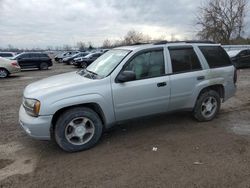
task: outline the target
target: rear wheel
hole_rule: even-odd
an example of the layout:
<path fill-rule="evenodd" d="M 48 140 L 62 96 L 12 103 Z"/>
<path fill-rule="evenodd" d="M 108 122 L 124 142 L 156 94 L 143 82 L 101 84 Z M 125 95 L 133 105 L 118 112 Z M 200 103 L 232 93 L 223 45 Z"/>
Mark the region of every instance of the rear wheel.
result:
<path fill-rule="evenodd" d="M 48 64 L 44 62 L 42 62 L 39 67 L 40 70 L 47 70 L 48 68 Z"/>
<path fill-rule="evenodd" d="M 73 152 L 85 150 L 90 148 L 94 146 L 99 140 L 102 134 L 102 130 L 103 126 L 101 121 L 97 113 L 91 109 L 83 107 L 78 107 L 69 110 L 63 113 L 59 118 L 55 126 L 55 139 L 58 145 L 64 150 L 69 152 Z"/>
<path fill-rule="evenodd" d="M 214 90 L 210 90 L 205 92 L 200 95 L 196 103 L 193 113 L 194 113 L 194 117 L 199 121 L 209 121 L 215 118 L 218 113 L 220 109 L 221 101 L 219 94 L 215 91 Z"/>
<path fill-rule="evenodd" d="M 5 69 L 4 68 L 0 68 L 0 78 L 5 78 L 9 76 L 9 72 Z"/>

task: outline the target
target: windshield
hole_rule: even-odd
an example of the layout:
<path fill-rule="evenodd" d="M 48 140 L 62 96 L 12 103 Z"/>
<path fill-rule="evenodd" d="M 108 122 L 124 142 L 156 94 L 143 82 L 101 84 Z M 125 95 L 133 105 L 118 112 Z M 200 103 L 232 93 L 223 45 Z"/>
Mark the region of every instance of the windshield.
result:
<path fill-rule="evenodd" d="M 18 60 L 16 59 L 24 53 L 19 53 L 21 54 L 18 54 L 15 56 L 10 59 L 12 60 Z"/>
<path fill-rule="evenodd" d="M 130 51 L 126 50 L 115 50 L 115 49 L 107 52 L 101 56 L 95 61 L 87 67 L 87 71 L 94 73 L 99 76 L 103 78 L 109 75 L 118 64 L 128 55 Z"/>

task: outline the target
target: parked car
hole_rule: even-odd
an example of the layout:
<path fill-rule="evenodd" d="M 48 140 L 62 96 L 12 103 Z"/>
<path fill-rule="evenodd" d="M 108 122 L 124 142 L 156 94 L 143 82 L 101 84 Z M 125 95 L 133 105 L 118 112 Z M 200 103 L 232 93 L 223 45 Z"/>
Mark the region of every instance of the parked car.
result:
<path fill-rule="evenodd" d="M 85 69 L 77 72 L 73 72 L 55 76 L 33 83 L 27 86 L 24 91 L 23 103 L 20 108 L 19 117 L 22 128 L 32 137 L 43 140 L 47 140 L 54 138 L 56 142 L 63 150 L 71 152 L 79 151 L 88 149 L 94 146 L 100 138 L 104 129 L 108 129 L 119 122 L 160 113 L 165 113 L 180 110 L 190 110 L 198 121 L 209 121 L 214 119 L 219 112 L 221 104 L 234 95 L 236 90 L 237 72 L 225 50 L 219 44 L 195 43 L 182 42 L 184 43 L 162 43 L 115 48 L 106 53 Z"/>
<path fill-rule="evenodd" d="M 93 62 L 104 53 L 100 52 L 94 52 L 96 53 L 91 53 L 84 57 L 75 59 L 74 60 L 73 64 L 77 67 L 85 68 L 91 64 Z"/>
<path fill-rule="evenodd" d="M 250 67 L 250 49 L 245 49 L 241 50 L 236 50 L 228 51 L 228 55 L 229 55 L 232 61 L 236 68 L 239 68 Z"/>
<path fill-rule="evenodd" d="M 90 53 L 88 52 L 80 52 L 76 54 L 75 55 L 63 58 L 63 63 L 68 64 L 73 64 L 75 58 L 79 58 L 84 57 Z"/>
<path fill-rule="evenodd" d="M 15 53 L 11 52 L 0 52 L 0 57 L 7 58 L 5 59 L 10 59 L 14 57 L 15 55 Z"/>
<path fill-rule="evenodd" d="M 80 52 L 78 51 L 70 51 L 62 53 L 61 53 L 55 56 L 54 60 L 60 63 L 62 63 L 63 59 L 64 58 L 72 56 Z"/>
<path fill-rule="evenodd" d="M 30 52 L 26 52 L 19 54 L 12 59 L 15 60 L 16 60 L 22 69 L 31 68 L 39 68 L 41 70 L 45 70 L 52 66 L 53 66 L 52 60 L 51 59 L 46 53 Z"/>
<path fill-rule="evenodd" d="M 4 58 L 0 57 L 0 78 L 5 78 L 14 73 L 20 72 L 21 70 L 20 66 L 18 65 L 17 61 L 11 60 Z"/>

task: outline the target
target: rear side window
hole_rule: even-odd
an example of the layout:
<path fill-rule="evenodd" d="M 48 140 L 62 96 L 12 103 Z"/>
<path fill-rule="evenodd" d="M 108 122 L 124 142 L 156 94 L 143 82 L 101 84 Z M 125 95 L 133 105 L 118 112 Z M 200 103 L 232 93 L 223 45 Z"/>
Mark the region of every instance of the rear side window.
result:
<path fill-rule="evenodd" d="M 30 58 L 31 57 L 30 54 L 29 54 L 25 53 L 27 54 L 22 54 L 18 57 L 23 58 Z"/>
<path fill-rule="evenodd" d="M 46 54 L 40 54 L 40 57 L 44 58 L 48 58 L 50 57 Z"/>
<path fill-rule="evenodd" d="M 180 73 L 194 71 L 201 70 L 202 68 L 199 60 L 193 48 L 191 47 L 187 48 L 187 47 L 182 48 L 178 47 L 169 47 L 169 49 L 171 60 L 173 73 Z"/>
<path fill-rule="evenodd" d="M 41 55 L 34 53 L 32 53 L 29 55 L 33 58 L 39 58 L 40 56 Z"/>
<path fill-rule="evenodd" d="M 201 46 L 203 47 L 199 47 L 199 48 L 203 54 L 210 68 L 215 68 L 227 66 L 231 66 L 232 65 L 229 57 L 223 48 L 219 46 Z"/>

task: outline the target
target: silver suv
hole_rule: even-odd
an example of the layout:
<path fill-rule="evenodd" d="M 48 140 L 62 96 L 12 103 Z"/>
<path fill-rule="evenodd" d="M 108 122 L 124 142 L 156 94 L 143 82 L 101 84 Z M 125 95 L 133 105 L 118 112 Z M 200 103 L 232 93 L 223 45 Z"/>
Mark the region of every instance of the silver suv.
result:
<path fill-rule="evenodd" d="M 99 58 L 86 69 L 80 71 L 63 74 L 55 76 L 30 84 L 25 88 L 24 93 L 23 103 L 20 108 L 19 116 L 21 125 L 26 132 L 32 137 L 43 140 L 47 140 L 54 138 L 56 142 L 63 150 L 71 152 L 85 150 L 94 146 L 100 138 L 104 130 L 124 120 L 179 110 L 190 110 L 198 121 L 209 121 L 215 118 L 219 111 L 222 102 L 233 96 L 236 90 L 236 71 L 227 54 L 219 44 L 198 43 L 181 42 L 183 43 L 162 43 L 132 46 L 116 48 L 106 53 Z"/>

